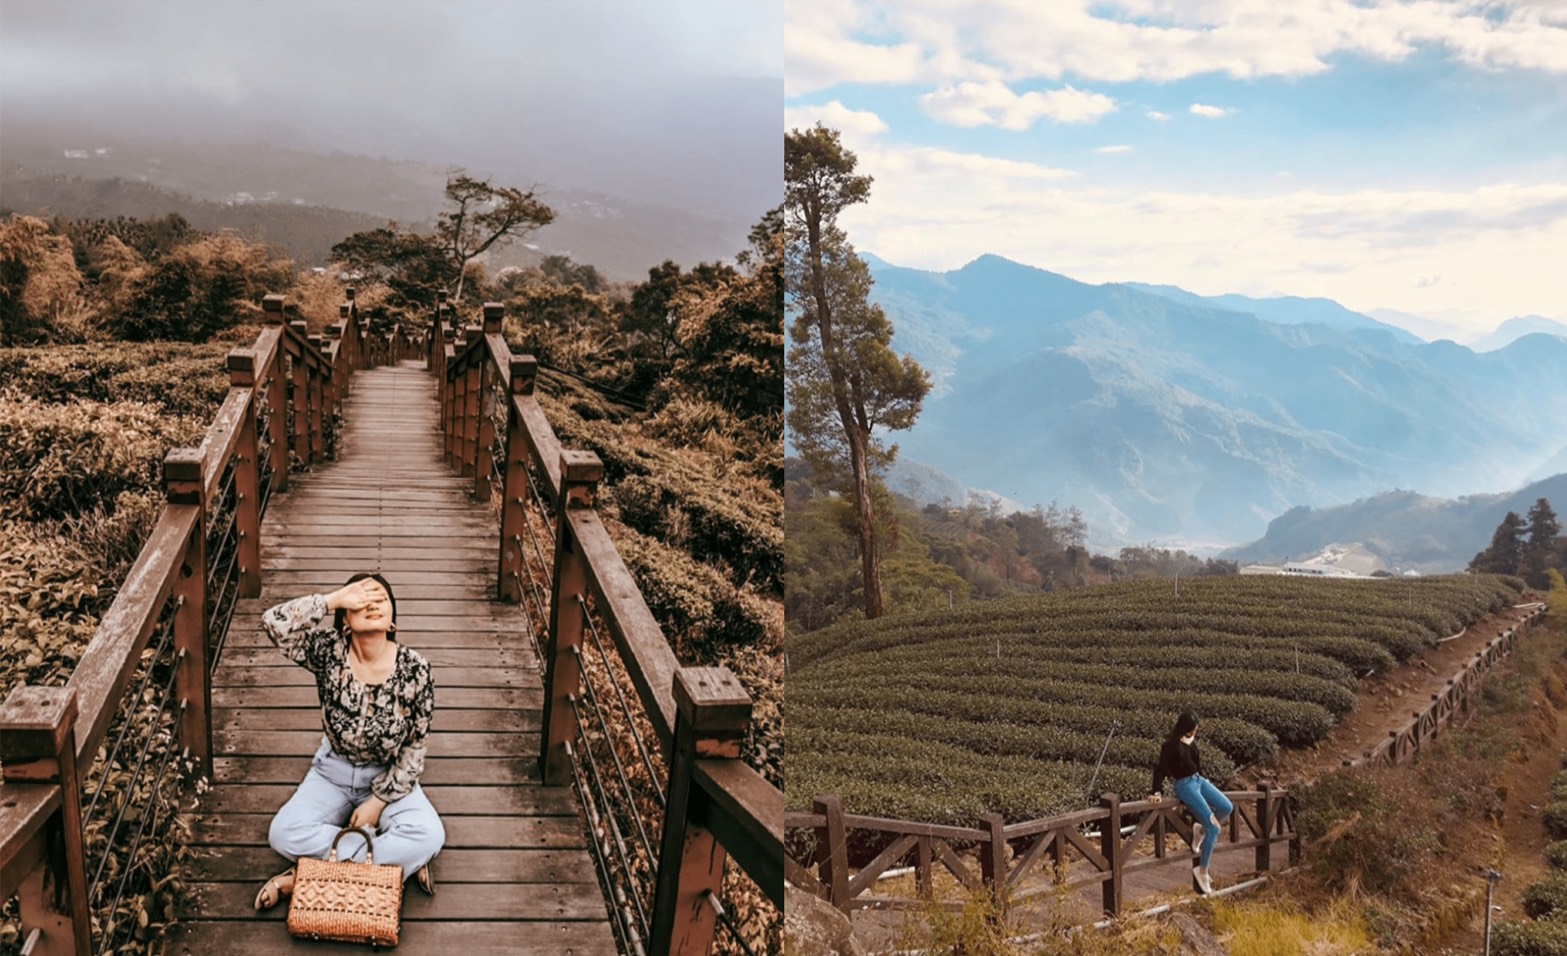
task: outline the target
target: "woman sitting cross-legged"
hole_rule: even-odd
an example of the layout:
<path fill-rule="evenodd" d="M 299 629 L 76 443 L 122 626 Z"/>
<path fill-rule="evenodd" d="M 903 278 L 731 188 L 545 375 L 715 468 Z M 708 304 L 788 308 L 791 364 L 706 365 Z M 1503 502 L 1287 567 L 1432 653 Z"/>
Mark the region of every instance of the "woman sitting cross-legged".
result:
<path fill-rule="evenodd" d="M 429 894 L 435 891 L 428 864 L 444 845 L 443 824 L 419 784 L 434 705 L 434 687 L 429 664 L 419 653 L 398 643 L 391 635 L 396 629 L 396 604 L 389 585 L 379 574 L 360 573 L 331 594 L 305 596 L 271 608 L 263 616 L 265 631 L 286 657 L 314 673 L 323 716 L 325 737 L 302 784 L 272 819 L 268 841 L 277 852 L 293 861 L 305 857 L 325 859 L 343 826 L 364 827 L 376 833 L 374 853 L 376 863 L 400 865 Z M 264 883 L 255 900 L 256 909 L 269 908 L 294 889 L 293 867 Z M 346 835 L 339 847 L 339 859 L 363 860 L 366 842 L 357 835 Z M 328 612 L 335 612 L 332 628 L 321 626 Z"/>

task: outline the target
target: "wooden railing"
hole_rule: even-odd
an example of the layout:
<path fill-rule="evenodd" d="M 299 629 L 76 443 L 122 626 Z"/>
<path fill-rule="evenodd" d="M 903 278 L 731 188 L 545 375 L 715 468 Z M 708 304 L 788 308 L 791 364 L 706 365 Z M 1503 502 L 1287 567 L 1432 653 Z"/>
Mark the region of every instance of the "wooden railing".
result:
<path fill-rule="evenodd" d="M 1149 869 L 1192 866 L 1196 851 L 1192 822 L 1179 800 L 1122 802 L 1117 794 L 1105 793 L 1099 807 L 1008 825 L 996 813 L 983 816 L 981 828 L 947 826 L 845 814 L 836 795 L 818 797 L 809 813 L 789 812 L 784 823 L 811 851 L 805 861 L 786 856 L 787 880 L 847 913 L 858 908 L 924 908 L 932 905 L 963 906 L 960 900 L 935 901 L 934 876 L 939 865 L 967 892 L 988 892 L 998 911 L 1034 897 L 1100 886 L 1104 913 L 1114 917 L 1124 913 L 1124 878 Z M 1275 867 L 1274 846 L 1286 845 L 1290 866 L 1298 860 L 1299 843 L 1288 793 L 1265 782 L 1258 790 L 1225 792 L 1235 807 L 1214 850 L 1215 856 L 1251 850 L 1256 872 L 1265 874 Z M 873 892 L 883 873 L 913 856 L 914 896 L 891 896 Z M 874 858 L 852 870 L 849 852 L 851 830 L 873 846 L 885 846 Z M 969 862 L 954 849 L 955 845 L 976 847 L 978 862 Z"/>
<path fill-rule="evenodd" d="M 185 778 L 210 775 L 212 752 L 210 675 L 219 657 L 236 598 L 258 596 L 262 587 L 261 518 L 272 493 L 287 490 L 291 462 L 305 468 L 328 455 L 335 416 L 355 368 L 420 355 L 420 344 L 406 334 L 372 335 L 354 306 L 352 290 L 338 320 L 321 335 L 309 334 L 304 321 L 287 322 L 282 296 L 267 296 L 262 306 L 269 324 L 249 348 L 235 349 L 227 357 L 231 388 L 199 446 L 170 450 L 162 463 L 166 502 L 146 543 L 64 687 L 18 686 L 0 706 L 0 901 L 18 893 L 25 938 L 36 956 L 114 951 L 122 927 L 113 920 L 135 869 L 136 848 L 155 833 L 158 789 L 171 768 Z M 128 779 L 116 793 L 105 785 L 120 758 L 127 766 L 139 746 L 136 774 L 153 773 L 150 805 L 130 806 L 138 781 Z M 138 740 L 134 719 L 143 700 L 157 700 L 156 714 Z M 111 847 L 133 842 L 117 875 L 108 864 Z M 109 899 L 110 919 L 92 933 L 90 915 Z"/>
<path fill-rule="evenodd" d="M 1478 692 L 1487 672 L 1511 653 L 1529 626 L 1542 618 L 1549 610 L 1542 603 L 1516 625 L 1486 643 L 1446 684 L 1441 692 L 1431 694 L 1430 704 L 1418 711 L 1413 712 L 1410 720 L 1360 756 L 1343 760 L 1343 765 L 1380 764 L 1395 765 L 1409 761 L 1457 719 L 1468 717 L 1478 702 Z"/>
<path fill-rule="evenodd" d="M 592 452 L 563 449 L 533 392 L 539 363 L 531 356 L 512 354 L 502 334 L 502 305 L 484 304 L 482 325 L 458 326 L 452 308 L 442 300 L 431 321 L 426 357 L 439 389 L 446 452 L 453 467 L 473 480 L 473 494 L 483 499 L 500 490 L 497 598 L 531 607 L 546 680 L 540 767 L 546 785 L 576 784 L 594 831 L 592 845 L 617 933 L 625 952 L 697 954 L 710 952 L 720 918 L 736 936 L 720 897 L 726 857 L 731 857 L 780 911 L 783 904 L 783 794 L 740 759 L 740 747 L 750 722 L 752 702 L 734 674 L 724 668 L 681 666 L 593 505 L 604 465 Z M 622 787 L 629 796 L 642 766 L 655 778 L 656 818 L 613 797 Z M 597 688 L 583 674 L 589 666 L 628 677 L 641 712 L 635 715 L 615 680 Z M 590 733 L 617 737 L 628 758 L 610 752 L 601 768 L 587 740 Z M 651 875 L 651 898 L 609 876 L 611 870 Z M 636 731 L 644 719 L 657 742 L 656 755 Z M 626 719 L 612 728 L 605 715 L 618 704 Z M 607 631 L 617 659 L 613 661 L 600 631 Z"/>

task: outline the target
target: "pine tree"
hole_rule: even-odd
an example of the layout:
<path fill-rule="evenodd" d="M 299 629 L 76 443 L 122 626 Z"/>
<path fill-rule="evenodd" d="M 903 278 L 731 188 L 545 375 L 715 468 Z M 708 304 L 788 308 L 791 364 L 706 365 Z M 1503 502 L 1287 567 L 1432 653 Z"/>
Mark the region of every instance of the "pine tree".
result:
<path fill-rule="evenodd" d="M 1528 512 L 1528 541 L 1523 545 L 1519 571 L 1532 586 L 1543 588 L 1550 586 L 1546 571 L 1558 561 L 1558 537 L 1561 532 L 1561 524 L 1547 499 L 1542 497 L 1538 499 Z"/>
<path fill-rule="evenodd" d="M 1524 552 L 1523 534 L 1525 527 L 1523 520 L 1514 511 L 1509 511 L 1495 531 L 1491 544 L 1487 549 L 1477 554 L 1470 564 L 1468 569 L 1485 573 L 1518 574 Z"/>

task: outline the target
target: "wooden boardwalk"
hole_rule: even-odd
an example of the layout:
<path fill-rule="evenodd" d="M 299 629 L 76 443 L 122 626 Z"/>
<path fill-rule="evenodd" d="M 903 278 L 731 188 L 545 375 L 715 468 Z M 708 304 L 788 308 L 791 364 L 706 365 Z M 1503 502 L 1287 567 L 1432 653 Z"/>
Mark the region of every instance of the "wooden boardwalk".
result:
<path fill-rule="evenodd" d="M 202 797 L 193 833 L 195 905 L 184 914 L 171 951 L 193 955 L 341 950 L 291 939 L 282 924 L 287 901 L 262 915 L 251 908 L 261 882 L 287 866 L 266 844 L 269 819 L 303 777 L 323 735 L 313 677 L 275 652 L 259 625 L 262 609 L 291 597 L 335 589 L 357 570 L 381 570 L 391 580 L 398 603 L 398 638 L 430 659 L 437 688 L 435 719 L 423 783 L 447 830 L 447 846 L 432 866 L 439 895 L 427 898 L 411 881 L 405 891 L 400 953 L 613 955 L 616 949 L 572 788 L 541 786 L 537 766 L 542 700 L 541 678 L 521 608 L 493 602 L 497 557 L 496 521 L 490 505 L 470 499 L 471 479 L 457 478 L 442 461 L 434 384 L 420 361 L 357 373 L 345 406 L 337 459 L 291 479 L 290 491 L 271 500 L 263 528 L 264 590 L 260 599 L 240 601 L 213 685 L 214 787 Z"/>

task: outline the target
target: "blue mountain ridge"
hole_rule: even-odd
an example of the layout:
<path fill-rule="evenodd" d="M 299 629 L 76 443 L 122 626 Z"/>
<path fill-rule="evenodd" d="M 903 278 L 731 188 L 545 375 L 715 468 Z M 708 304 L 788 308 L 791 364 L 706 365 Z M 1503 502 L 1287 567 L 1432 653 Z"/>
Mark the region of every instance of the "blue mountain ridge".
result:
<path fill-rule="evenodd" d="M 1447 496 L 1514 489 L 1561 449 L 1567 410 L 1567 340 L 1536 334 L 1484 355 L 1447 341 L 1425 343 L 1373 320 L 1349 321 L 1327 300 L 1287 300 L 1288 323 L 1240 310 L 1237 296 L 1222 302 L 1127 284 L 1093 285 L 987 254 L 957 270 L 940 273 L 901 268 L 867 255 L 875 281 L 872 296 L 894 322 L 896 348 L 910 353 L 931 371 L 936 385 L 915 428 L 895 437 L 907 459 L 1023 503 L 1056 501 L 1082 508 L 1098 548 L 1153 541 L 1187 547 L 1210 547 L 1257 539 L 1271 519 L 1296 506 L 1329 507 L 1398 487 Z M 1338 324 L 1298 321 L 1306 312 L 1320 312 Z"/>

